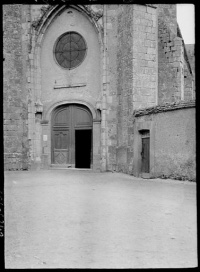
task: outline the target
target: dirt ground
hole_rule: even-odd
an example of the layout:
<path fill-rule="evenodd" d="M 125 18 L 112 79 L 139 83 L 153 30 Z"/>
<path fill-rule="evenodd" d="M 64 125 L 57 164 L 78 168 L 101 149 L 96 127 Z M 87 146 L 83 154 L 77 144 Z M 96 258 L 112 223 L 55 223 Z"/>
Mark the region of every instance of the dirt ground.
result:
<path fill-rule="evenodd" d="M 4 194 L 5 202 L 5 268 L 164 268 L 197 267 L 196 184 L 192 182 L 155 179 L 143 179 L 119 173 L 96 173 L 89 170 L 49 170 L 45 171 L 33 171 L 5 172 Z"/>

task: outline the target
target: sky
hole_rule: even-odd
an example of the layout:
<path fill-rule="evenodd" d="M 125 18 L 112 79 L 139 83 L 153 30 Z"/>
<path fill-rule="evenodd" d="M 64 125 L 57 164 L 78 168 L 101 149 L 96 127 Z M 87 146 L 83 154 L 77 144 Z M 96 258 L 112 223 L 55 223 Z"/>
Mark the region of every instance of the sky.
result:
<path fill-rule="evenodd" d="M 185 44 L 194 44 L 195 42 L 195 12 L 195 6 L 192 4 L 177 4 L 177 20 L 183 37 Z"/>

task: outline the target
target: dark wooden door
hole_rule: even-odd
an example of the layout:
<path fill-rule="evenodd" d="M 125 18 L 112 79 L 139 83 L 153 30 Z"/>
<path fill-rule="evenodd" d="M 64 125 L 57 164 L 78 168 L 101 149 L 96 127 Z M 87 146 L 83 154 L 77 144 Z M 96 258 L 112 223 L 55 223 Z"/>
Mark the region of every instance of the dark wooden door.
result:
<path fill-rule="evenodd" d="M 55 164 L 62 165 L 68 167 L 75 167 L 75 131 L 78 129 L 92 129 L 92 117 L 90 113 L 86 107 L 77 105 L 69 105 L 67 106 L 63 106 L 58 108 L 55 112 L 52 119 L 52 163 Z M 84 146 L 84 141 L 83 144 Z"/>
<path fill-rule="evenodd" d="M 143 138 L 142 139 L 142 154 L 141 152 L 142 158 L 142 172 L 145 173 L 149 173 L 150 165 L 150 139 L 149 137 L 145 137 Z"/>
<path fill-rule="evenodd" d="M 55 113 L 53 118 L 52 131 L 52 163 L 55 164 L 71 164 L 71 149 L 70 151 L 72 139 L 71 124 L 71 108 L 69 107 L 64 107 L 66 108 L 60 107 Z"/>

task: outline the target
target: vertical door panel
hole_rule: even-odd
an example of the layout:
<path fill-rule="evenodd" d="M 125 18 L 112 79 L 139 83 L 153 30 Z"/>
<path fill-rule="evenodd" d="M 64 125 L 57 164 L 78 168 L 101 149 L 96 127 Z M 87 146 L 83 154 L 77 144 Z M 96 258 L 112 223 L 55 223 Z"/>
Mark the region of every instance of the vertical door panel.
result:
<path fill-rule="evenodd" d="M 69 140 L 69 131 L 65 131 L 57 130 L 59 131 L 54 131 L 53 135 L 54 141 L 54 146 L 53 150 L 54 162 L 56 164 L 68 164 L 69 162 L 70 157 L 69 154 L 70 153 L 69 150 L 70 141 Z"/>
<path fill-rule="evenodd" d="M 68 107 L 69 108 L 65 108 L 58 111 L 55 116 L 54 121 L 54 125 L 59 126 L 59 125 L 64 126 L 62 125 L 66 126 L 70 126 L 70 108 Z"/>
<path fill-rule="evenodd" d="M 76 127 L 85 126 L 91 126 L 92 124 L 92 119 L 91 115 L 88 111 L 83 108 L 77 107 L 74 112 L 74 123 Z"/>

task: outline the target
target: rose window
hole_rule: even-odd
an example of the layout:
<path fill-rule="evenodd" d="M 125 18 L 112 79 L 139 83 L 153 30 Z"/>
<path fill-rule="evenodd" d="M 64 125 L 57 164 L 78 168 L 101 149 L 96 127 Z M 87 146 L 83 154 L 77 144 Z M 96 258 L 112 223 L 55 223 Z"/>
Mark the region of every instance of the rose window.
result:
<path fill-rule="evenodd" d="M 86 53 L 86 49 L 87 49 L 85 41 L 81 35 L 75 32 L 68 32 L 66 33 L 60 37 L 55 47 L 55 57 L 58 64 L 62 67 L 68 69 L 72 69 L 76 67 L 81 64 L 85 57 Z"/>

